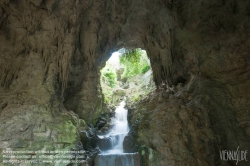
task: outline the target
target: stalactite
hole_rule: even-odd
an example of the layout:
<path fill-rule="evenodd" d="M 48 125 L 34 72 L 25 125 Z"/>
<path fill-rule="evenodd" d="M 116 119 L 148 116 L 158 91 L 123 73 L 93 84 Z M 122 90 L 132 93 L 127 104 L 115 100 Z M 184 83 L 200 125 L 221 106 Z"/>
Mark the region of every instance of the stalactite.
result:
<path fill-rule="evenodd" d="M 42 17 L 42 15 L 33 14 L 33 12 L 29 11 L 31 12 L 25 13 L 22 15 L 22 21 L 21 19 L 23 27 L 27 30 L 29 35 L 33 34 L 36 31 L 41 29 Z"/>
<path fill-rule="evenodd" d="M 12 81 L 12 79 L 17 77 L 18 73 L 19 70 L 20 72 L 20 66 L 16 65 L 18 66 L 12 66 L 8 68 L 5 68 L 1 74 L 0 72 L 0 76 L 1 86 L 4 87 L 9 87 Z"/>

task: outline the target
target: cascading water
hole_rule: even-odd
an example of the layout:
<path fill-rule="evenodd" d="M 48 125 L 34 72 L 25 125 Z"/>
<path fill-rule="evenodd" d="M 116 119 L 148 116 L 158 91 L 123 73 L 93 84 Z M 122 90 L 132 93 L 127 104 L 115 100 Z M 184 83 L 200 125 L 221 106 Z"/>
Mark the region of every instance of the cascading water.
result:
<path fill-rule="evenodd" d="M 115 116 L 112 120 L 114 125 L 110 132 L 107 134 L 103 136 L 97 136 L 101 139 L 109 139 L 111 144 L 111 145 L 110 149 L 106 150 L 104 149 L 102 153 L 105 154 L 111 154 L 109 153 L 118 154 L 123 153 L 123 143 L 124 137 L 128 134 L 129 130 L 127 118 L 127 109 L 124 108 L 125 104 L 125 101 L 122 101 L 115 111 Z"/>
<path fill-rule="evenodd" d="M 98 142 L 100 150 L 101 148 L 102 153 L 97 156 L 95 160 L 95 166 L 139 166 L 140 164 L 139 154 L 137 153 L 123 153 L 123 142 L 125 137 L 128 133 L 129 132 L 129 128 L 128 124 L 127 117 L 128 110 L 124 108 L 125 106 L 125 101 L 122 101 L 115 111 L 115 116 L 112 120 L 113 124 L 113 126 L 109 133 L 105 135 L 99 136 L 99 140 Z"/>

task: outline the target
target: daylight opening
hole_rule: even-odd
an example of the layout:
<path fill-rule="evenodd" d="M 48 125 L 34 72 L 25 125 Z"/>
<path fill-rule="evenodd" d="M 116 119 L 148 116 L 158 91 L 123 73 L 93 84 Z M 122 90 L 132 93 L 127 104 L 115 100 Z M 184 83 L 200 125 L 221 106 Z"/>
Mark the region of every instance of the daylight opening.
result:
<path fill-rule="evenodd" d="M 155 85 L 153 80 L 152 71 L 150 64 L 150 61 L 147 55 L 146 51 L 139 48 L 131 50 L 123 48 L 116 52 L 114 52 L 107 62 L 105 67 L 101 71 L 101 84 L 103 95 L 104 93 L 105 101 L 108 105 L 118 105 L 126 96 L 126 102 L 129 106 L 147 96 L 149 93 L 155 89 Z"/>

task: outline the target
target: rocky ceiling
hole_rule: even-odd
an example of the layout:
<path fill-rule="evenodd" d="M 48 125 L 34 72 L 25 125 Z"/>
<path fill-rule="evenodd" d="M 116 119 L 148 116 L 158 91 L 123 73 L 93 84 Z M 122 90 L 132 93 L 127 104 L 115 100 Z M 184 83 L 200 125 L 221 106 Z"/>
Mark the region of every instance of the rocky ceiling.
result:
<path fill-rule="evenodd" d="M 80 0 L 20 0 L 16 1 L 8 0 L 0 0 L 0 108 L 1 139 L 0 148 L 5 148 L 9 146 L 16 147 L 17 141 L 24 140 L 34 142 L 35 130 L 41 124 L 46 123 L 53 128 L 56 118 L 60 118 L 60 111 L 71 110 L 87 122 L 91 122 L 104 107 L 99 80 L 99 71 L 112 53 L 123 47 L 130 48 L 142 48 L 146 50 L 149 56 L 153 70 L 154 81 L 159 86 L 165 82 L 176 87 L 180 83 L 184 84 L 194 96 L 202 96 L 206 98 L 206 108 L 213 133 L 221 138 L 221 146 L 225 149 L 233 149 L 237 145 L 250 149 L 250 64 L 250 2 L 241 0 L 202 0 L 198 1 L 192 0 L 152 0 L 148 1 L 140 0 L 110 0 L 106 1 Z M 198 100 L 201 112 L 205 110 L 205 104 Z"/>

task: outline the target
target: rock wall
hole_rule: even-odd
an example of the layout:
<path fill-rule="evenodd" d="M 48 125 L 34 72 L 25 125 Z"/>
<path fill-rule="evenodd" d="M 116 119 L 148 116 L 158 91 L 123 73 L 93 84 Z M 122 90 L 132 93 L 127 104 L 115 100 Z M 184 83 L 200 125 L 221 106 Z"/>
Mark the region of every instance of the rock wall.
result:
<path fill-rule="evenodd" d="M 155 119 L 164 123 L 169 116 L 177 116 L 172 119 L 176 127 L 157 132 L 168 142 L 175 138 L 175 147 L 171 153 L 162 153 L 164 157 L 158 158 L 161 166 L 169 157 L 171 164 L 188 165 L 200 165 L 200 163 L 211 165 L 220 162 L 218 149 L 236 149 L 238 145 L 243 148 L 249 149 L 250 125 L 250 107 L 249 36 L 249 12 L 250 2 L 246 1 L 224 0 L 199 1 L 189 0 L 163 0 L 141 1 L 124 0 L 96 1 L 88 0 L 84 1 L 56 0 L 22 0 L 18 1 L 0 0 L 0 7 L 0 93 L 0 110 L 1 116 L 0 127 L 5 130 L 0 135 L 0 148 L 18 147 L 12 142 L 16 142 L 15 132 L 21 140 L 30 140 L 29 148 L 35 148 L 32 144 L 37 140 L 35 126 L 51 124 L 52 129 L 57 125 L 56 117 L 64 123 L 62 112 L 71 110 L 87 122 L 94 122 L 98 114 L 105 111 L 101 92 L 99 79 L 100 69 L 104 66 L 104 62 L 110 57 L 112 52 L 124 47 L 129 48 L 142 48 L 146 50 L 150 58 L 153 71 L 154 80 L 157 86 L 167 82 L 169 86 L 176 86 L 181 82 L 193 97 L 194 107 L 189 109 L 163 110 L 172 102 L 177 104 L 180 100 L 174 98 L 156 106 L 163 115 Z M 178 138 L 177 134 L 170 138 L 161 134 L 168 134 L 182 129 L 192 133 L 188 137 L 186 143 L 188 147 L 182 145 L 184 136 Z M 161 152 L 158 147 L 162 146 L 166 150 L 174 144 L 154 143 L 151 148 L 155 151 Z M 200 131 L 195 130 L 196 123 L 206 127 Z M 46 142 L 56 143 L 50 136 Z M 157 127 L 150 124 L 149 129 L 153 131 Z M 26 121 L 20 120 L 27 114 Z M 51 128 L 46 128 L 43 132 L 48 132 Z M 187 107 L 188 101 L 181 104 Z M 74 136 L 80 141 L 75 131 Z M 231 165 L 229 161 L 223 165 Z M 36 115 L 41 115 L 36 121 Z M 39 144 L 39 149 L 45 146 Z M 164 125 L 171 125 L 170 121 Z M 205 135 L 199 135 L 202 131 Z M 183 100 L 187 100 L 184 96 Z"/>
<path fill-rule="evenodd" d="M 214 100 L 208 96 L 210 95 L 197 94 L 189 89 L 188 86 L 180 86 L 180 84 L 172 91 L 161 89 L 152 94 L 129 110 L 131 115 L 130 114 L 131 131 L 125 140 L 124 144 L 126 152 L 132 152 L 137 151 L 141 154 L 143 163 L 147 165 L 230 165 L 235 165 L 236 161 L 222 161 L 220 158 L 220 151 L 225 149 L 234 150 L 239 146 L 241 150 L 248 149 L 249 145 L 248 136 L 245 134 L 243 129 L 228 123 L 226 117 L 219 119 L 219 117 L 214 118 L 214 111 L 219 105 L 214 106 Z M 244 165 L 249 165 L 248 161 L 242 161 L 237 164 Z M 222 121 L 227 124 L 221 124 Z M 215 114 L 218 116 L 221 114 Z M 221 127 L 227 127 L 224 129 Z M 237 132 L 237 135 L 233 134 Z"/>

